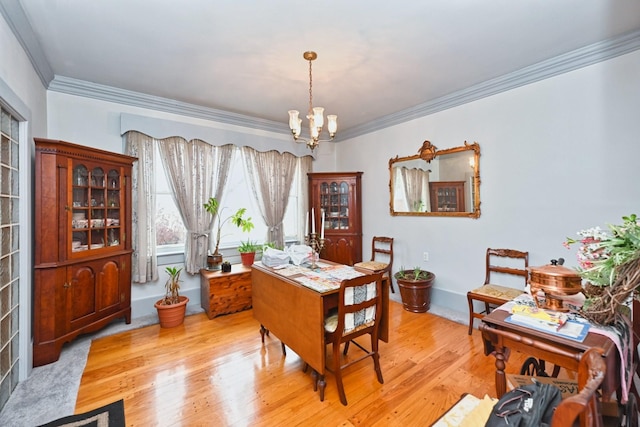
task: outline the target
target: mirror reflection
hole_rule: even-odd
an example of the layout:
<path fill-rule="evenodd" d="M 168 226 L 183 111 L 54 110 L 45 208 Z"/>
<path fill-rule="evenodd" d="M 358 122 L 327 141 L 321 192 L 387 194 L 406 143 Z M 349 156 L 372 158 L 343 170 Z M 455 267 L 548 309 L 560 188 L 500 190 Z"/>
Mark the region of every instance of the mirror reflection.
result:
<path fill-rule="evenodd" d="M 477 142 L 470 144 L 465 141 L 463 146 L 439 150 L 429 141 L 425 141 L 416 155 L 389 159 L 390 183 L 390 215 L 435 216 L 457 216 L 477 218 L 480 216 L 480 203 L 479 186 L 480 182 L 479 167 L 480 148 Z"/>

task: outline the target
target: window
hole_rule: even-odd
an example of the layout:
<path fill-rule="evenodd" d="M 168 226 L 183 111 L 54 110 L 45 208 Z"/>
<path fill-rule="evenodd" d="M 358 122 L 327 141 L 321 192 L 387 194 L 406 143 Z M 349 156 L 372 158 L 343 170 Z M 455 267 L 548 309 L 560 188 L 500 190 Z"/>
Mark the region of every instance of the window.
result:
<path fill-rule="evenodd" d="M 162 167 L 162 163 L 157 145 L 154 145 L 154 163 L 157 167 L 155 171 L 156 197 L 156 242 L 159 252 L 171 252 L 179 250 L 183 250 L 186 236 L 186 230 L 183 224 L 180 214 L 174 201 L 172 193 L 165 173 Z"/>
<path fill-rule="evenodd" d="M 18 318 L 21 308 L 19 304 L 20 296 L 20 247 L 19 243 L 20 225 L 19 211 L 20 207 L 19 170 L 19 134 L 20 122 L 11 112 L 4 108 L 0 107 L 0 233 L 1 237 L 0 254 L 0 314 L 2 330 L 0 337 L 0 389 L 4 391 L 0 395 L 0 410 L 4 405 L 18 382 L 19 344 L 19 335 L 25 332 L 23 327 L 21 333 Z"/>
<path fill-rule="evenodd" d="M 267 233 L 267 227 L 262 218 L 245 175 L 245 170 L 241 149 L 237 147 L 234 150 L 234 157 L 229 176 L 222 200 L 223 213 L 222 218 L 226 218 L 238 209 L 243 207 L 247 209 L 247 216 L 252 218 L 255 228 L 248 234 L 243 232 L 229 221 L 224 226 L 222 231 L 221 248 L 237 246 L 240 242 L 249 239 L 261 243 L 265 241 Z M 158 254 L 183 251 L 186 235 L 186 230 L 174 201 L 170 187 L 162 167 L 159 151 L 156 145 L 154 149 L 154 161 L 157 166 L 156 173 L 156 235 Z M 299 219 L 298 210 L 300 179 L 298 171 L 294 177 L 289 198 L 289 203 L 285 214 L 284 223 L 285 240 L 296 239 Z"/>

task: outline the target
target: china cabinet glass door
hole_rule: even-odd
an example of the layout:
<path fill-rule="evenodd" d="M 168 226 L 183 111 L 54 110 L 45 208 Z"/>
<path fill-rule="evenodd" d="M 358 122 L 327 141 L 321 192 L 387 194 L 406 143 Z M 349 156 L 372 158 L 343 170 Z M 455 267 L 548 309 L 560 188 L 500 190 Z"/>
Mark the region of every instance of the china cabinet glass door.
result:
<path fill-rule="evenodd" d="M 334 230 L 350 230 L 351 226 L 349 219 L 349 203 L 350 201 L 349 186 L 347 182 L 340 182 L 332 181 L 321 183 L 320 187 L 321 197 L 321 207 L 325 214 L 325 229 Z"/>
<path fill-rule="evenodd" d="M 122 230 L 120 222 L 123 193 L 121 189 L 121 171 L 117 169 L 111 169 L 74 162 L 72 170 L 72 189 L 71 244 L 71 253 L 121 246 L 122 239 Z"/>

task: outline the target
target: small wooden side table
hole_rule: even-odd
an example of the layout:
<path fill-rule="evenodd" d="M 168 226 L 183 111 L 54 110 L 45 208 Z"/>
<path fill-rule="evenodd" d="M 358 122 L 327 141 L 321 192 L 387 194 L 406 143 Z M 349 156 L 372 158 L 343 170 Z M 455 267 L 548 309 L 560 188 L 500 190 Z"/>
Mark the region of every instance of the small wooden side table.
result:
<path fill-rule="evenodd" d="M 217 316 L 245 310 L 252 307 L 251 272 L 251 268 L 243 266 L 242 264 L 233 264 L 230 272 L 224 273 L 220 270 L 214 271 L 203 269 L 200 270 L 201 280 L 201 305 L 210 320 Z"/>

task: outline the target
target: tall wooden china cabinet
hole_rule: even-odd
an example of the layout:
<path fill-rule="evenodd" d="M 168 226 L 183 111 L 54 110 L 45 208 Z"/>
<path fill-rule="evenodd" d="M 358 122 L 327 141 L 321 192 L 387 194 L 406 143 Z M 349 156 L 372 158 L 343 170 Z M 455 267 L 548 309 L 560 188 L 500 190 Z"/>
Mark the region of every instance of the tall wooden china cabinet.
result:
<path fill-rule="evenodd" d="M 34 310 L 33 365 L 39 366 L 58 360 L 62 345 L 83 333 L 94 331 L 105 326 L 114 319 L 122 317 L 129 323 L 131 318 L 131 173 L 135 158 L 65 142 L 35 138 L 35 264 L 33 306 Z"/>
<path fill-rule="evenodd" d="M 322 211 L 325 215 L 325 226 L 324 233 L 325 239 L 324 248 L 320 253 L 320 258 L 348 265 L 362 261 L 362 239 L 361 180 L 362 172 L 351 172 L 347 173 L 309 173 L 309 191 L 310 201 L 309 206 L 314 209 L 316 216 L 315 221 L 316 230 L 320 230 Z"/>

